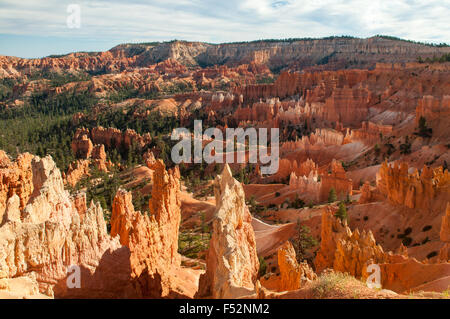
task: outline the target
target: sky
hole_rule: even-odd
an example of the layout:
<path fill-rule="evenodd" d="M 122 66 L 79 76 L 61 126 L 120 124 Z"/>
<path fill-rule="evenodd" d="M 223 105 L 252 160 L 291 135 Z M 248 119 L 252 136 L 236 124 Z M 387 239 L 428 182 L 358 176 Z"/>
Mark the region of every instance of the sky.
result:
<path fill-rule="evenodd" d="M 133 0 L 129 1 L 107 0 L 0 0 L 0 55 L 9 55 L 27 58 L 33 58 L 79 51 L 105 51 L 121 43 L 140 42 L 167 41 L 174 39 L 215 43 L 267 39 L 311 37 L 315 38 L 336 35 L 347 35 L 364 38 L 379 34 L 394 36 L 411 40 L 434 43 L 450 43 L 450 0 L 208 0 Z"/>

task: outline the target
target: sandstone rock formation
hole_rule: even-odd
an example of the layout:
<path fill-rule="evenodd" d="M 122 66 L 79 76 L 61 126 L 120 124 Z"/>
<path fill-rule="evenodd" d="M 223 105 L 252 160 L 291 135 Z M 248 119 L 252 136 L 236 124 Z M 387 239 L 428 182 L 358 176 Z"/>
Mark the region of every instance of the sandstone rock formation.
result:
<path fill-rule="evenodd" d="M 234 298 L 241 297 L 255 293 L 255 286 L 259 265 L 256 249 L 255 237 L 251 222 L 251 216 L 245 203 L 245 195 L 241 184 L 233 178 L 229 166 L 225 164 L 222 174 L 216 177 L 215 185 L 216 209 L 213 220 L 213 229 L 206 261 L 206 273 L 201 275 L 197 297 L 228 298 Z"/>
<path fill-rule="evenodd" d="M 342 238 L 351 236 L 351 232 L 349 228 L 341 222 L 338 218 L 334 217 L 334 215 L 330 208 L 328 210 L 322 213 L 321 232 L 321 236 L 320 249 L 317 254 L 314 262 L 315 266 L 316 272 L 320 274 L 324 270 L 328 268 L 333 268 L 338 241 Z"/>
<path fill-rule="evenodd" d="M 342 272 L 346 272 L 357 278 L 366 277 L 366 270 L 367 266 L 373 263 L 376 264 L 383 263 L 386 258 L 383 250 L 381 246 L 377 244 L 371 231 L 367 232 L 363 230 L 361 233 L 357 228 L 347 238 L 343 238 L 338 241 L 335 254 L 335 259 L 333 265 L 333 269 Z"/>
<path fill-rule="evenodd" d="M 284 291 L 295 290 L 301 288 L 305 283 L 316 279 L 317 277 L 313 270 L 309 266 L 307 262 L 303 262 L 299 264 L 296 259 L 296 256 L 294 248 L 288 240 L 283 246 L 279 248 L 278 253 L 278 263 L 280 271 L 280 280 L 279 291 Z"/>
<path fill-rule="evenodd" d="M 0 151 L 0 220 L 6 208 L 7 200 L 15 194 L 19 197 L 20 203 L 20 208 L 23 209 L 27 203 L 34 190 L 32 169 L 31 167 L 32 155 L 27 153 L 21 154 L 17 157 L 16 161 L 12 162 L 4 151 Z"/>
<path fill-rule="evenodd" d="M 75 156 L 82 159 L 89 159 L 92 154 L 94 159 L 100 159 L 105 158 L 104 149 L 100 149 L 102 144 L 106 149 L 117 148 L 120 150 L 129 150 L 134 145 L 139 148 L 142 148 L 151 142 L 151 138 L 149 133 L 142 135 L 138 134 L 134 130 L 128 129 L 123 132 L 115 128 L 110 128 L 96 127 L 91 130 L 80 128 L 75 132 L 72 143 L 72 151 Z"/>
<path fill-rule="evenodd" d="M 441 98 L 435 97 L 431 95 L 428 95 L 419 100 L 416 108 L 415 121 L 416 126 L 418 126 L 420 118 L 423 117 L 426 119 L 427 125 L 433 129 L 433 136 L 438 137 L 447 137 L 449 132 L 448 129 L 448 122 L 450 118 L 450 95 L 446 95 Z"/>
<path fill-rule="evenodd" d="M 75 137 L 71 145 L 73 154 L 78 158 L 85 159 L 86 159 L 90 158 L 93 148 L 93 144 L 92 142 L 86 134 L 81 134 L 77 132 L 75 135 L 76 139 Z"/>
<path fill-rule="evenodd" d="M 36 276 L 29 275 L 25 276 L 11 278 L 6 278 L 0 279 L 0 299 L 50 299 L 50 297 L 46 295 L 39 292 L 39 285 L 35 277 Z"/>
<path fill-rule="evenodd" d="M 77 161 L 70 164 L 69 165 L 67 172 L 65 175 L 65 179 L 69 185 L 73 187 L 84 177 L 88 176 L 90 169 L 91 160 L 78 160 Z"/>
<path fill-rule="evenodd" d="M 50 157 L 40 158 L 25 154 L 19 157 L 19 161 L 11 164 L 15 171 L 15 176 L 31 176 L 31 185 L 26 189 L 33 189 L 32 195 L 18 190 L 17 185 L 12 183 L 7 179 L 2 180 L 2 189 L 11 195 L 8 200 L 6 218 L 0 228 L 0 278 L 9 278 L 24 276 L 34 276 L 38 282 L 40 292 L 49 296 L 62 297 L 72 296 L 98 298 L 136 296 L 128 289 L 126 276 L 111 277 L 111 266 L 118 262 L 105 257 L 108 255 L 122 253 L 119 242 L 108 235 L 101 207 L 92 203 L 87 208 L 85 197 L 74 201 L 64 188 L 60 172 Z M 67 271 L 72 264 L 81 268 L 81 289 L 71 289 L 66 285 Z M 28 158 L 29 166 L 20 166 L 22 158 Z M 9 170 L 12 168 L 2 168 L 2 173 Z M 119 271 L 121 267 L 116 267 L 115 271 Z M 24 207 L 20 206 L 20 202 L 24 203 Z M 17 167 L 22 167 L 20 172 Z"/>
<path fill-rule="evenodd" d="M 323 202 L 328 200 L 329 194 L 331 189 L 335 190 L 337 195 L 337 199 L 342 200 L 346 199 L 346 197 L 352 195 L 353 188 L 353 184 L 352 180 L 347 178 L 345 171 L 341 163 L 333 159 L 329 166 L 329 171 L 320 175 L 320 181 L 319 178 L 319 174 L 317 170 L 312 170 L 305 176 L 297 176 L 294 171 L 291 173 L 289 181 L 289 189 L 297 192 L 302 199 L 307 200 L 311 200 L 315 202 Z"/>
<path fill-rule="evenodd" d="M 180 185 L 178 168 L 166 170 L 162 160 L 157 160 L 152 167 L 154 171 L 153 180 L 152 198 L 149 204 L 150 210 L 150 216 L 134 210 L 131 193 L 121 190 L 117 192 L 113 202 L 111 221 L 111 236 L 119 235 L 121 244 L 129 248 L 130 252 L 131 281 L 139 296 L 154 298 L 166 297 L 170 298 L 181 297 L 193 297 L 196 290 L 196 280 L 194 275 L 181 269 L 181 258 L 178 252 L 178 233 L 181 215 L 180 210 L 179 195 Z"/>
<path fill-rule="evenodd" d="M 374 263 L 380 266 L 382 287 L 398 292 L 447 290 L 450 283 L 450 203 L 450 179 L 446 168 L 450 162 L 449 141 L 450 100 L 449 93 L 450 63 L 412 63 L 419 55 L 423 58 L 450 53 L 449 48 L 376 37 L 365 39 L 343 37 L 317 40 L 261 41 L 217 45 L 197 42 L 173 41 L 165 43 L 120 45 L 106 52 L 78 53 L 39 59 L 25 59 L 0 56 L 0 76 L 6 89 L 0 102 L 0 108 L 25 107 L 28 100 L 60 103 L 65 97 L 81 95 L 89 102 L 79 113 L 73 114 L 71 125 L 77 128 L 70 146 L 76 158 L 62 178 L 53 161 L 23 153 L 13 160 L 0 150 L 0 296 L 106 298 L 235 298 L 260 296 L 259 283 L 286 296 L 312 296 L 310 282 L 316 277 L 306 263 L 297 263 L 293 247 L 288 242 L 275 253 L 294 233 L 294 224 L 270 225 L 265 223 L 293 222 L 298 219 L 310 227 L 312 237 L 321 233 L 321 245 L 314 263 L 318 273 L 325 274 L 328 267 L 363 280 L 368 276 L 367 265 Z M 279 128 L 281 145 L 278 174 L 263 176 L 258 162 L 247 185 L 242 185 L 232 178 L 231 169 L 226 165 L 215 186 L 216 207 L 210 202 L 192 201 L 183 212 L 190 217 L 181 224 L 179 169 L 166 170 L 163 162 L 154 159 L 164 152 L 160 143 L 153 143 L 152 136 L 121 127 L 82 128 L 104 120 L 103 114 L 111 114 L 116 119 L 154 130 L 153 115 L 168 119 L 166 129 L 178 122 L 187 128 L 198 115 L 203 115 L 205 127 L 217 127 L 223 132 L 230 127 Z M 113 164 L 106 159 L 110 150 L 139 152 L 147 166 L 128 170 L 128 165 L 114 164 L 127 169 L 121 177 L 133 194 L 146 196 L 152 186 L 149 213 L 134 210 L 132 193 L 119 189 L 112 204 L 111 237 L 100 205 L 88 202 L 83 193 L 69 195 L 62 182 L 73 187 L 95 167 L 107 173 Z M 203 223 L 211 223 L 212 233 L 209 249 L 198 253 L 198 258 L 206 257 L 206 262 L 179 256 L 178 234 L 196 224 Z M 339 200 L 349 199 L 349 226 L 333 216 L 336 205 L 314 205 L 326 202 L 333 187 Z M 280 274 L 258 278 L 258 255 L 266 257 L 271 273 L 277 259 Z M 66 282 L 71 265 L 81 268 L 81 288 L 71 289 Z M 420 117 L 425 117 L 431 136 L 418 132 Z M 202 194 L 210 191 L 202 186 L 185 185 Z M 209 165 L 201 176 L 212 175 L 216 165 Z M 187 267 L 207 267 L 199 282 L 200 271 Z M 244 188 L 251 206 L 245 207 Z M 236 162 L 231 168 L 248 169 Z M 262 220 L 250 217 L 249 208 Z M 276 79 L 270 70 L 280 71 Z M 366 181 L 358 192 L 353 189 Z M 152 184 L 146 180 L 153 173 Z M 384 251 L 398 249 L 396 254 Z M 187 202 L 193 195 L 186 193 Z M 359 203 L 353 201 L 360 194 Z"/>
<path fill-rule="evenodd" d="M 431 168 L 424 166 L 421 173 L 416 170 L 411 174 L 408 171 L 408 166 L 405 162 L 395 164 L 391 166 L 384 162 L 377 174 L 377 189 L 393 203 L 403 205 L 410 208 L 417 208 L 426 209 L 430 211 L 435 210 L 443 211 L 450 195 L 450 176 L 448 170 L 443 171 L 442 167 L 435 168 Z"/>
<path fill-rule="evenodd" d="M 447 203 L 446 210 L 446 211 L 443 217 L 442 218 L 442 223 L 441 227 L 440 236 L 441 241 L 446 242 L 450 242 L 450 203 Z"/>
<path fill-rule="evenodd" d="M 371 231 L 367 232 L 351 231 L 347 225 L 342 223 L 330 210 L 322 214 L 322 223 L 321 246 L 315 260 L 316 271 L 320 273 L 328 268 L 341 272 L 349 273 L 353 276 L 364 280 L 368 277 L 367 266 L 371 264 L 377 264 L 380 268 L 380 278 L 382 287 L 401 293 L 413 290 L 443 291 L 448 283 L 450 274 L 450 263 L 446 262 L 437 263 L 421 262 L 409 257 L 404 249 L 400 249 L 400 254 L 386 253 L 381 246 L 377 245 Z"/>
<path fill-rule="evenodd" d="M 341 163 L 333 159 L 330 165 L 330 172 L 321 176 L 321 181 L 320 200 L 323 201 L 327 200 L 331 189 L 333 188 L 336 192 L 338 200 L 344 200 L 347 195 L 352 195 L 352 191 L 353 185 L 352 180 L 347 178 L 345 171 Z"/>
<path fill-rule="evenodd" d="M 87 53 L 73 53 L 60 57 L 48 57 L 41 59 L 25 59 L 2 56 L 0 60 L 0 75 L 5 76 L 13 76 L 20 72 L 49 69 L 61 71 L 70 71 L 87 70 L 95 72 L 103 71 L 110 72 L 120 72 L 132 67 L 138 68 L 144 68 L 161 61 L 158 66 L 153 66 L 157 71 L 162 72 L 180 73 L 185 72 L 185 67 L 179 64 L 191 65 L 240 64 L 247 63 L 279 68 L 286 64 L 290 64 L 301 69 L 315 64 L 330 55 L 330 52 L 337 52 L 328 64 L 328 68 L 344 68 L 351 65 L 347 61 L 355 59 L 361 62 L 363 67 L 373 66 L 382 59 L 391 63 L 392 69 L 392 62 L 414 62 L 418 56 L 429 57 L 438 56 L 449 52 L 447 47 L 441 48 L 380 37 L 373 37 L 368 39 L 348 38 L 339 38 L 308 40 L 300 40 L 289 42 L 272 41 L 268 42 L 257 41 L 250 43 L 209 44 L 198 42 L 175 41 L 159 43 L 155 45 L 133 44 L 125 44 L 119 45 L 105 52 Z"/>
<path fill-rule="evenodd" d="M 301 198 L 305 201 L 319 202 L 321 200 L 320 196 L 321 192 L 322 183 L 319 181 L 317 171 L 311 171 L 308 176 L 297 176 L 294 172 L 290 174 L 289 184 L 289 188 L 297 192 L 297 194 L 300 194 Z"/>
<path fill-rule="evenodd" d="M 371 187 L 369 182 L 365 182 L 361 187 L 360 189 L 361 193 L 358 203 L 363 204 L 368 203 L 371 201 L 373 196 L 372 197 Z"/>

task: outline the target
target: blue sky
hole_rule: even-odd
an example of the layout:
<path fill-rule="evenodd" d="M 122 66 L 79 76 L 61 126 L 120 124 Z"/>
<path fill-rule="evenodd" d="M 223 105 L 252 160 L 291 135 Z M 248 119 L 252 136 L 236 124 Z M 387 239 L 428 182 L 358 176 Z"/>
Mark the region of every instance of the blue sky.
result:
<path fill-rule="evenodd" d="M 367 37 L 377 34 L 390 35 L 412 40 L 437 43 L 450 41 L 450 0 L 234 0 L 132 0 L 127 2 L 116 0 L 44 0 L 0 0 L 0 55 L 11 55 L 29 58 L 79 51 L 104 51 L 120 43 L 160 41 L 176 39 L 217 43 L 224 42 L 254 40 L 268 38 L 319 37 L 334 35 L 350 35 L 358 37 Z M 68 28 L 67 19 L 70 14 L 67 10 L 69 4 L 79 4 L 81 28 Z"/>

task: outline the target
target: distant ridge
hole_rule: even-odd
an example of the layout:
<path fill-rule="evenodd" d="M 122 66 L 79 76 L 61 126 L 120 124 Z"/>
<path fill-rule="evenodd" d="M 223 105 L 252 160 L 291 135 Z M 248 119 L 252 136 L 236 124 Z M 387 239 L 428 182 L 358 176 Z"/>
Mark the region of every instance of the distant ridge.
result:
<path fill-rule="evenodd" d="M 332 36 L 312 38 L 311 37 L 295 38 L 266 39 L 253 40 L 249 41 L 237 41 L 217 43 L 195 41 L 181 40 L 175 39 L 167 41 L 141 42 L 131 43 L 133 42 L 118 45 L 118 46 L 125 45 L 143 45 L 154 46 L 165 43 L 183 42 L 188 43 L 204 43 L 212 45 L 235 44 L 256 43 L 261 42 L 265 43 L 270 42 L 286 42 L 290 43 L 300 41 L 313 41 L 322 40 L 345 39 L 365 39 L 380 38 L 395 41 L 400 41 L 434 47 L 450 47 L 450 44 L 444 43 L 433 43 L 411 40 L 401 38 L 393 36 L 385 35 L 377 35 L 367 38 L 361 38 L 348 35 L 341 35 L 339 36 Z"/>
<path fill-rule="evenodd" d="M 55 55 L 40 59 L 23 59 L 12 57 L 0 57 L 5 74 L 9 74 L 9 67 L 18 71 L 28 67 L 32 69 L 86 71 L 92 74 L 99 74 L 123 71 L 132 68 L 143 68 L 167 60 L 177 61 L 187 67 L 211 67 L 220 65 L 235 66 L 245 64 L 256 64 L 265 65 L 274 73 L 278 73 L 283 70 L 307 70 L 316 69 L 320 70 L 357 69 L 367 69 L 374 68 L 377 63 L 400 63 L 448 60 L 439 58 L 450 54 L 450 46 L 446 44 L 429 44 L 380 35 L 364 39 L 344 35 L 321 38 L 272 39 L 216 44 L 175 40 L 164 42 L 127 43 L 118 45 L 105 52 L 80 52 L 63 55 Z"/>

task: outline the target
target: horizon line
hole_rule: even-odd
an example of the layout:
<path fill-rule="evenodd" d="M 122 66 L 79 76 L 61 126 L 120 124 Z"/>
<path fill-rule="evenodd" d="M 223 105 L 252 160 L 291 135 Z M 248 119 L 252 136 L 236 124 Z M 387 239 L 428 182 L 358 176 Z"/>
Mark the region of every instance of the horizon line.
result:
<path fill-rule="evenodd" d="M 76 51 L 70 51 L 66 53 L 56 54 L 50 54 L 45 56 L 32 58 L 24 58 L 17 56 L 0 54 L 2 56 L 7 57 L 11 57 L 30 60 L 48 58 L 61 58 L 71 54 L 82 53 L 96 53 L 107 52 L 121 46 L 130 45 L 156 45 L 179 42 L 184 43 L 201 43 L 211 45 L 222 45 L 239 44 L 263 42 L 290 42 L 311 41 L 341 39 L 351 39 L 366 40 L 374 38 L 379 38 L 394 41 L 400 41 L 420 45 L 439 48 L 442 47 L 450 47 L 450 44 L 446 42 L 427 42 L 414 40 L 387 35 L 379 34 L 367 37 L 360 37 L 349 35 L 333 35 L 321 37 L 310 37 L 288 38 L 271 38 L 259 39 L 244 41 L 216 42 L 198 41 L 194 41 L 181 39 L 177 39 L 158 41 L 130 42 L 119 43 L 106 50 L 84 51 L 86 50 Z"/>

